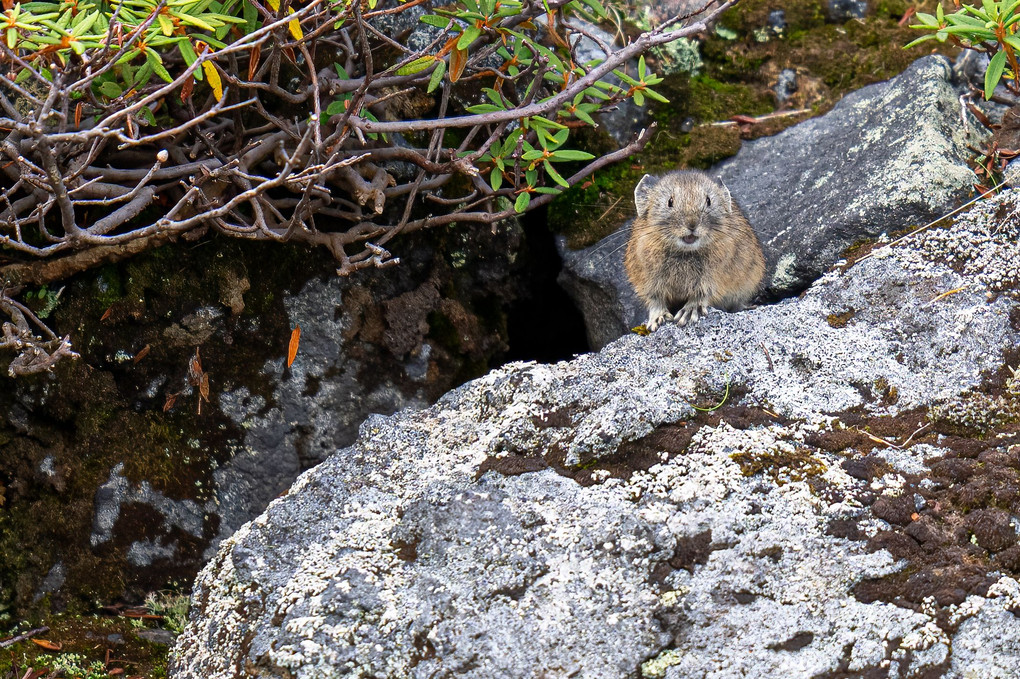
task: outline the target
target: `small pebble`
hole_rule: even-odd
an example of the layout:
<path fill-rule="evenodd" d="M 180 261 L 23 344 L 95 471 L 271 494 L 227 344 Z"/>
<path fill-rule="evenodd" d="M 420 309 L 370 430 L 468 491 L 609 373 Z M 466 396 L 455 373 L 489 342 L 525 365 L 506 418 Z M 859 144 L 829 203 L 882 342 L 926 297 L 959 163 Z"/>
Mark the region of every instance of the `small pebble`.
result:
<path fill-rule="evenodd" d="M 776 84 L 773 89 L 780 104 L 786 103 L 789 99 L 798 89 L 797 77 L 796 72 L 792 69 L 784 69 L 780 73 Z"/>
<path fill-rule="evenodd" d="M 868 5 L 867 0 L 829 0 L 828 5 L 829 18 L 833 21 L 845 21 L 851 19 L 857 19 L 864 18 L 867 13 Z"/>
<path fill-rule="evenodd" d="M 768 15 L 768 26 L 777 33 L 781 33 L 786 29 L 787 25 L 785 15 L 785 11 L 781 9 L 772 9 Z"/>

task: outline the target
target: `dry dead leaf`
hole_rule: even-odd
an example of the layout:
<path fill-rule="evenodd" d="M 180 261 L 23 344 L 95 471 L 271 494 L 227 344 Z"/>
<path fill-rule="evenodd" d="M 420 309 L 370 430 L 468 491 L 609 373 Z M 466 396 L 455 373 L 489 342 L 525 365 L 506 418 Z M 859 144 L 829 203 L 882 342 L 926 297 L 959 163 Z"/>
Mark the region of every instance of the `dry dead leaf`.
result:
<path fill-rule="evenodd" d="M 62 644 L 57 642 L 53 642 L 45 639 L 38 639 L 32 638 L 31 641 L 37 645 L 47 650 L 56 651 L 62 650 Z"/>
<path fill-rule="evenodd" d="M 147 344 L 132 358 L 134 364 L 136 364 L 147 356 L 151 350 L 151 345 Z"/>
<path fill-rule="evenodd" d="M 300 325 L 297 323 L 291 334 L 288 348 L 287 365 L 288 369 L 295 360 L 299 345 L 301 332 Z"/>

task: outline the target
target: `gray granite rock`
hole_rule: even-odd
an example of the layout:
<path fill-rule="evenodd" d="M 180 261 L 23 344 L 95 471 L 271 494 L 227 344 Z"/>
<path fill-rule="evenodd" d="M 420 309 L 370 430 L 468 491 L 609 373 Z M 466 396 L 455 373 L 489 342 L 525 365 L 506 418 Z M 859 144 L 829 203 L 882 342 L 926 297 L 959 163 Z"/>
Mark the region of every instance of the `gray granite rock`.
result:
<path fill-rule="evenodd" d="M 941 56 L 921 58 L 897 78 L 850 93 L 825 116 L 808 120 L 771 137 L 745 142 L 738 154 L 709 171 L 725 182 L 763 241 L 768 267 L 763 299 L 772 300 L 798 293 L 840 259 L 847 247 L 890 230 L 901 229 L 937 218 L 964 202 L 977 179 L 967 163 L 978 125 L 973 122 L 965 130 L 960 121 L 960 105 L 949 62 Z M 564 253 L 565 268 L 561 281 L 584 311 L 591 314 L 586 322 L 594 349 L 627 332 L 643 315 L 622 272 L 622 232 L 584 251 Z"/>
<path fill-rule="evenodd" d="M 1016 624 L 1007 618 L 1020 593 L 1017 579 L 990 572 L 992 585 L 956 605 L 907 607 L 854 595 L 855 587 L 902 571 L 907 563 L 831 528 L 849 522 L 863 537 L 880 535 L 893 527 L 866 507 L 878 493 L 894 499 L 911 472 L 928 469 L 932 445 L 911 456 L 904 440 L 885 473 L 866 481 L 843 467 L 853 452 L 833 453 L 815 444 L 816 436 L 846 432 L 841 416 L 898 417 L 966 394 L 1003 369 L 1003 351 L 1020 343 L 1017 299 L 999 292 L 1020 281 L 1020 270 L 1007 251 L 1020 235 L 1019 220 L 997 217 L 1020 204 L 1016 190 L 958 220 L 953 230 L 928 231 L 820 279 L 799 299 L 735 314 L 714 313 L 694 327 L 667 326 L 648 337 L 630 336 L 566 363 L 508 365 L 447 394 L 434 407 L 366 420 L 357 442 L 301 476 L 289 493 L 223 543 L 196 583 L 190 621 L 172 653 L 173 679 L 255 677 L 452 677 L 517 679 L 530 676 L 629 677 L 806 677 L 847 674 L 910 677 L 934 676 L 951 666 L 956 676 L 1004 676 L 1016 663 Z M 724 391 L 735 410 L 700 417 L 693 404 L 718 400 Z M 739 423 L 754 408 L 762 420 Z"/>

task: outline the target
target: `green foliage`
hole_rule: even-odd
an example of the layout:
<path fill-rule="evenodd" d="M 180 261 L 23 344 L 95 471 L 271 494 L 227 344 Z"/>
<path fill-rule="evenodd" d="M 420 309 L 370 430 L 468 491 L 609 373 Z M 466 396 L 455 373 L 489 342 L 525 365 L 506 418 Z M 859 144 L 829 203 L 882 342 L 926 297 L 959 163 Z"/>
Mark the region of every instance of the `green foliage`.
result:
<path fill-rule="evenodd" d="M 223 40 L 232 25 L 251 23 L 240 15 L 249 0 L 170 0 L 163 6 L 156 0 L 41 0 L 17 5 L 3 13 L 4 42 L 9 49 L 24 54 L 30 63 L 42 55 L 53 55 L 61 65 L 66 65 L 72 53 L 81 56 L 90 50 L 109 50 L 116 66 L 92 79 L 92 89 L 96 95 L 112 99 L 147 85 L 154 74 L 167 83 L 173 79 L 163 62 L 168 50 L 178 49 L 186 66 L 190 67 L 204 51 L 224 47 Z M 29 71 L 23 68 L 18 75 L 19 81 L 28 78 Z M 202 69 L 195 69 L 195 79 L 203 80 Z M 48 69 L 42 69 L 44 77 L 49 74 Z"/>
<path fill-rule="evenodd" d="M 963 4 L 955 13 L 945 14 L 941 3 L 937 5 L 935 15 L 920 12 L 916 15 L 919 22 L 910 27 L 931 32 L 907 44 L 906 49 L 929 40 L 948 41 L 957 46 L 985 53 L 991 56 L 985 75 L 984 94 L 986 99 L 990 99 L 995 89 L 1004 76 L 1007 80 L 1007 88 L 1015 94 L 1020 94 L 1020 86 L 1017 81 L 1020 68 L 1017 59 L 1017 53 L 1020 49 L 1020 37 L 1016 36 L 1018 22 L 1020 22 L 1020 0 L 982 0 L 980 7 Z"/>
<path fill-rule="evenodd" d="M 72 679 L 107 679 L 108 675 L 102 662 L 98 661 L 89 661 L 83 654 L 73 653 L 64 653 L 54 656 L 50 664 L 53 671 L 61 673 L 65 677 Z"/>
<path fill-rule="evenodd" d="M 187 621 L 187 616 L 190 602 L 188 596 L 165 591 L 153 592 L 147 595 L 144 602 L 145 608 L 153 615 L 163 616 L 162 627 L 170 631 L 178 634 L 182 632 Z"/>
<path fill-rule="evenodd" d="M 25 298 L 28 302 L 34 298 L 40 302 L 42 306 L 34 313 L 41 319 L 46 319 L 53 311 L 57 307 L 63 288 L 57 291 L 53 291 L 44 285 L 36 291 L 30 291 L 25 294 Z"/>
<path fill-rule="evenodd" d="M 663 80 L 648 70 L 642 55 L 638 65 L 638 77 L 634 78 L 618 69 L 612 72 L 624 86 L 600 81 L 578 93 L 558 111 L 555 121 L 539 115 L 520 118 L 520 126 L 493 142 L 487 153 L 477 158 L 495 193 L 506 183 L 516 183 L 510 172 L 523 170 L 525 182 L 518 185 L 514 208 L 519 214 L 528 209 L 533 193 L 558 194 L 561 189 L 540 185 L 539 168 L 559 187 L 569 188 L 570 184 L 555 167 L 554 163 L 586 161 L 595 157 L 591 154 L 566 148 L 571 130 L 565 123 L 573 118 L 591 127 L 597 124 L 592 116 L 609 100 L 631 98 L 640 106 L 647 97 L 663 103 L 668 100 L 652 89 Z M 548 101 L 586 72 L 568 61 L 569 54 L 550 48 L 538 41 L 537 27 L 530 19 L 516 24 L 503 20 L 521 15 L 524 5 L 517 0 L 463 0 L 463 4 L 421 17 L 422 23 L 449 30 L 453 35 L 435 56 L 424 56 L 404 65 L 397 73 L 417 73 L 436 65 L 428 86 L 429 93 L 437 88 L 445 76 L 451 84 L 457 82 L 475 42 L 486 33 L 493 33 L 501 42 L 495 53 L 504 60 L 498 71 L 516 79 L 522 72 L 543 64 L 546 70 L 543 77 L 550 91 L 536 98 L 538 103 Z M 496 114 L 512 110 L 516 106 L 503 90 L 513 87 L 512 81 L 499 77 L 493 86 L 481 89 L 489 102 L 467 107 L 468 112 L 477 115 Z M 604 6 L 597 0 L 568 3 L 566 10 L 592 20 L 607 16 Z M 538 148 L 524 139 L 523 132 L 535 132 Z M 524 95 L 527 100 L 535 85 L 533 80 Z M 598 65 L 597 61 L 583 65 L 590 69 Z M 445 58 L 448 54 L 450 65 L 447 71 Z"/>

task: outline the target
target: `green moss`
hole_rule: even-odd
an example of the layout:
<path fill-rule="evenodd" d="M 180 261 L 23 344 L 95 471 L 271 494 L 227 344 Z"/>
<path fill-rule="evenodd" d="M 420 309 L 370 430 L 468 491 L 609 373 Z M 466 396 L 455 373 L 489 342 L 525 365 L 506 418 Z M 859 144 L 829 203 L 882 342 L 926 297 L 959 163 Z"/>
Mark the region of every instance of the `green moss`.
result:
<path fill-rule="evenodd" d="M 843 329 L 857 313 L 853 308 L 844 312 L 835 314 L 831 314 L 827 317 L 827 321 L 830 326 L 837 329 Z"/>
<path fill-rule="evenodd" d="M 136 635 L 137 631 L 146 627 L 158 627 L 158 623 L 144 623 L 124 617 L 66 614 L 61 614 L 20 621 L 14 625 L 0 625 L 0 637 L 12 636 L 45 626 L 50 628 L 48 632 L 36 634 L 31 637 L 62 644 L 59 652 L 48 650 L 28 639 L 18 642 L 0 654 L 0 677 L 22 677 L 28 668 L 34 668 L 39 674 L 85 679 L 103 679 L 119 675 L 152 677 L 165 676 L 169 653 L 169 646 L 149 642 Z M 120 637 L 113 660 L 107 665 L 106 649 L 115 646 L 114 642 L 106 641 L 113 635 Z"/>
<path fill-rule="evenodd" d="M 689 87 L 689 105 L 685 107 L 689 115 L 700 121 L 708 122 L 724 120 L 736 114 L 753 115 L 761 115 L 771 112 L 774 108 L 772 98 L 761 90 L 745 84 L 737 83 L 724 83 L 708 75 L 701 75 L 691 79 Z"/>
<path fill-rule="evenodd" d="M 782 446 L 766 451 L 732 453 L 731 458 L 739 465 L 744 476 L 752 476 L 764 472 L 780 485 L 790 482 L 800 481 L 823 474 L 828 467 L 804 447 Z"/>

